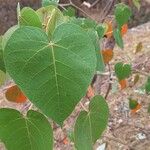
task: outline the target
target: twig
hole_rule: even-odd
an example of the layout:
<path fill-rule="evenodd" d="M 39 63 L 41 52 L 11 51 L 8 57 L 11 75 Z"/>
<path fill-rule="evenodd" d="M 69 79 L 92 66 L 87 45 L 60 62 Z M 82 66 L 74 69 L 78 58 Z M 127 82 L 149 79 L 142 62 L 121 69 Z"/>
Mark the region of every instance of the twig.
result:
<path fill-rule="evenodd" d="M 108 2 L 104 9 L 103 8 L 101 15 L 102 13 L 101 18 L 102 16 L 101 22 L 103 22 L 106 17 L 110 12 L 115 2 L 115 0 L 112 0 Z"/>
<path fill-rule="evenodd" d="M 110 64 L 108 64 L 109 72 L 109 83 L 107 91 L 105 97 L 106 100 L 108 96 L 111 89 L 111 81 L 112 79 L 111 78 L 112 74 L 111 76 L 111 71 Z"/>
<path fill-rule="evenodd" d="M 80 104 L 84 111 L 88 112 L 88 111 L 82 103 L 81 101 Z"/>
<path fill-rule="evenodd" d="M 84 14 L 89 18 L 93 20 L 94 20 L 92 17 L 79 7 L 72 2 L 72 0 L 69 0 L 69 3 L 63 4 L 59 4 L 59 6 L 63 8 L 69 6 L 71 6 L 75 8 Z"/>
<path fill-rule="evenodd" d="M 93 5 L 92 3 L 90 8 L 94 7 L 100 0 L 95 0 L 97 1 L 93 2 Z"/>

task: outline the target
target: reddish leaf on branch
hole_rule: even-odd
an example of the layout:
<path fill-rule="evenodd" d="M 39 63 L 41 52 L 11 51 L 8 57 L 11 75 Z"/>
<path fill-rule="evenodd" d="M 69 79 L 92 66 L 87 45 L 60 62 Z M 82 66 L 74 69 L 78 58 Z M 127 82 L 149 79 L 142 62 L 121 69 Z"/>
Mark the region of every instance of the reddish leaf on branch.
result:
<path fill-rule="evenodd" d="M 126 79 L 122 79 L 124 80 L 120 80 L 119 82 L 121 90 L 125 89 L 127 87 L 127 83 Z"/>
<path fill-rule="evenodd" d="M 128 29 L 128 25 L 126 24 L 124 24 L 121 28 L 121 35 L 123 36 L 127 33 Z"/>
<path fill-rule="evenodd" d="M 88 88 L 86 95 L 87 98 L 90 99 L 93 97 L 94 97 L 95 93 L 94 95 L 94 91 L 92 87 L 91 88 L 91 84 Z"/>
<path fill-rule="evenodd" d="M 112 60 L 113 56 L 113 50 L 111 49 L 105 49 L 107 50 L 102 50 L 102 53 L 105 65 L 106 64 L 108 63 Z"/>
<path fill-rule="evenodd" d="M 26 102 L 27 98 L 26 97 L 22 92 L 17 85 L 15 85 L 11 87 L 6 91 L 5 95 L 7 100 L 13 102 L 18 103 L 22 103 Z"/>

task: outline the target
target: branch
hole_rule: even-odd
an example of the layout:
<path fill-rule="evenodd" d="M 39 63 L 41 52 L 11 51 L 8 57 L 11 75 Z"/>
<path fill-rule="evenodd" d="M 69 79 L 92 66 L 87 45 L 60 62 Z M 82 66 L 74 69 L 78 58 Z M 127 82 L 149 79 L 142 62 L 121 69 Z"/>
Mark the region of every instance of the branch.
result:
<path fill-rule="evenodd" d="M 111 72 L 110 64 L 108 64 L 109 72 L 109 83 L 107 91 L 105 97 L 106 100 L 108 96 L 112 86 L 111 83 L 112 78 L 111 75 L 112 77 Z"/>

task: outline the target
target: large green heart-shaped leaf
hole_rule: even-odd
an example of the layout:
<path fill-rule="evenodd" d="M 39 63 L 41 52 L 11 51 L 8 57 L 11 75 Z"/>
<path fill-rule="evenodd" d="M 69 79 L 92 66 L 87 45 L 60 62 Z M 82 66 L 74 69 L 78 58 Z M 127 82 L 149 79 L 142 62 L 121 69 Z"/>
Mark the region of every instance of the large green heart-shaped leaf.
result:
<path fill-rule="evenodd" d="M 32 27 L 22 27 L 16 30 L 12 35 L 7 43 L 5 47 L 4 53 L 4 57 L 7 70 L 10 75 L 29 99 L 48 116 L 60 124 L 68 117 L 73 110 L 75 106 L 85 94 L 88 86 L 95 72 L 96 64 L 96 56 L 93 43 L 92 42 L 85 31 L 77 25 L 65 23 L 58 26 L 54 32 L 51 42 L 48 37 L 41 29 Z"/>
<path fill-rule="evenodd" d="M 42 24 L 39 17 L 35 11 L 31 8 L 27 7 L 24 7 L 21 11 L 20 13 L 19 20 L 20 25 L 31 26 L 42 28 Z"/>
<path fill-rule="evenodd" d="M 11 109 L 2 108 L 1 110 L 0 108 L 0 139 L 5 145 L 7 149 L 8 150 L 52 150 L 53 148 L 53 138 L 52 129 L 49 123 L 45 117 L 40 113 L 32 110 L 28 111 L 27 116 L 23 116 L 18 111 Z"/>
<path fill-rule="evenodd" d="M 108 106 L 105 100 L 102 96 L 96 95 L 91 101 L 89 107 L 89 112 L 83 111 L 80 113 L 75 125 L 74 136 L 75 148 L 76 146 L 77 150 L 93 150 L 93 145 L 96 141 L 100 137 L 107 126 L 109 111 Z"/>
<path fill-rule="evenodd" d="M 131 65 L 127 64 L 122 64 L 124 63 L 120 62 L 116 64 L 115 67 L 115 72 L 117 76 L 118 79 L 121 80 L 122 80 L 128 77 L 131 73 Z"/>

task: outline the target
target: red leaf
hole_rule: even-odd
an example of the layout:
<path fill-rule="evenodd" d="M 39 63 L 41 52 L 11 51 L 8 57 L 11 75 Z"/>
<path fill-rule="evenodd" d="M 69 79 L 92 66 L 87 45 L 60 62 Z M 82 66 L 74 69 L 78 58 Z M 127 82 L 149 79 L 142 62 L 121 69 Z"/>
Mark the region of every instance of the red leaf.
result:
<path fill-rule="evenodd" d="M 127 83 L 126 79 L 122 79 L 124 80 L 120 80 L 119 83 L 121 87 L 121 90 L 125 89 L 127 87 Z"/>
<path fill-rule="evenodd" d="M 19 103 L 22 103 L 26 102 L 27 98 L 26 97 L 22 92 L 17 85 L 15 85 L 11 87 L 6 91 L 5 95 L 8 101 Z"/>

